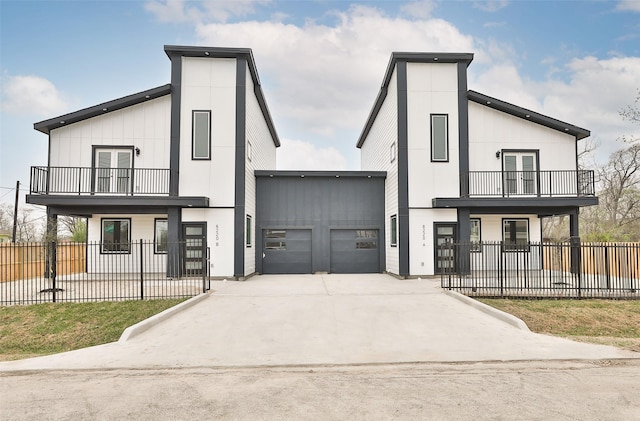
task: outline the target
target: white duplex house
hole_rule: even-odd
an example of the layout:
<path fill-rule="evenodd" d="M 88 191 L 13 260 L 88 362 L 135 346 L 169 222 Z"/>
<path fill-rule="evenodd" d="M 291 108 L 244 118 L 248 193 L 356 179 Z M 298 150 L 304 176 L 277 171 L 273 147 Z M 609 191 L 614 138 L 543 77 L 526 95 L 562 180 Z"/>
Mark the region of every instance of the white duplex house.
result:
<path fill-rule="evenodd" d="M 452 261 L 438 246 L 449 240 L 461 242 L 502 241 L 507 251 L 526 249 L 526 243 L 541 241 L 541 216 L 569 215 L 571 236 L 578 237 L 578 208 L 595 204 L 593 172 L 577 169 L 577 141 L 590 135 L 589 131 L 467 89 L 467 70 L 473 54 L 431 53 L 393 53 L 376 100 L 356 146 L 361 149 L 361 171 L 276 171 L 276 149 L 280 143 L 267 107 L 251 50 L 235 48 L 164 46 L 171 63 L 172 83 L 34 124 L 35 129 L 50 136 L 48 165 L 32 168 L 29 203 L 46 206 L 52 232 L 59 214 L 88 217 L 88 241 L 100 243 L 100 254 L 87 263 L 87 271 L 100 271 L 101 265 L 111 264 L 118 255 L 132 253 L 132 241 L 143 239 L 154 241 L 155 252 L 167 261 L 167 276 L 176 277 L 188 273 L 242 279 L 255 273 L 386 272 L 402 277 L 437 274 Z M 205 267 L 204 253 L 210 253 L 209 267 Z"/>
<path fill-rule="evenodd" d="M 361 151 L 361 170 L 386 172 L 385 202 L 386 236 L 386 271 L 402 276 L 436 275 L 454 261 L 437 247 L 447 241 L 462 242 L 501 241 L 512 250 L 524 249 L 527 242 L 541 242 L 541 216 L 570 215 L 570 236 L 578 237 L 578 213 L 580 207 L 597 204 L 592 171 L 580 171 L 577 166 L 577 142 L 590 135 L 589 131 L 467 89 L 467 69 L 473 58 L 473 54 L 429 53 L 393 53 L 377 98 L 357 144 Z"/>
<path fill-rule="evenodd" d="M 167 253 L 168 258 L 178 259 L 182 264 L 170 265 L 168 276 L 180 276 L 183 269 L 192 274 L 204 271 L 202 255 L 210 251 L 209 275 L 242 277 L 255 272 L 254 221 L 256 202 L 254 170 L 275 169 L 276 149 L 280 143 L 265 101 L 251 49 L 164 46 L 171 63 L 171 83 L 163 86 L 37 123 L 33 127 L 49 136 L 49 155 L 47 167 L 32 167 L 30 203 L 46 206 L 52 229 L 59 214 L 88 217 L 88 240 L 102 243 L 98 261 L 88 262 L 89 270 L 96 270 L 118 254 L 131 252 L 131 242 L 140 239 L 155 239 L 157 253 Z M 187 250 L 174 246 L 179 241 L 187 241 Z"/>

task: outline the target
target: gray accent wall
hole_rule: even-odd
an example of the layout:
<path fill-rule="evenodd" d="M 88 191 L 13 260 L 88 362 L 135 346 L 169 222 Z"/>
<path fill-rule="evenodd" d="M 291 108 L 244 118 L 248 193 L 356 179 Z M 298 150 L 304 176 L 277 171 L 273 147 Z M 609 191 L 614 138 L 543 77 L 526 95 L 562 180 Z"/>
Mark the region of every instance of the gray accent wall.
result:
<path fill-rule="evenodd" d="M 236 60 L 236 100 L 235 125 L 236 135 L 235 158 L 235 191 L 234 214 L 234 277 L 241 277 L 245 276 L 244 269 L 245 227 L 245 189 L 246 123 L 246 72 L 247 64 L 246 59 L 239 57 Z"/>
<path fill-rule="evenodd" d="M 384 212 L 385 172 L 339 172 L 263 171 L 256 171 L 257 199 L 255 243 L 256 249 L 256 271 L 263 274 L 263 229 L 310 229 L 312 233 L 312 272 L 330 272 L 330 245 L 332 229 L 367 229 L 378 230 L 378 245 L 380 256 L 380 272 L 385 271 L 384 240 Z"/>
<path fill-rule="evenodd" d="M 398 148 L 397 152 L 398 166 L 398 187 L 397 242 L 399 257 L 399 276 L 407 276 L 410 274 L 409 261 L 409 193 L 408 184 L 409 180 L 408 167 L 408 124 L 407 61 L 397 61 L 397 85 L 398 123 L 397 127 L 398 133 Z"/>

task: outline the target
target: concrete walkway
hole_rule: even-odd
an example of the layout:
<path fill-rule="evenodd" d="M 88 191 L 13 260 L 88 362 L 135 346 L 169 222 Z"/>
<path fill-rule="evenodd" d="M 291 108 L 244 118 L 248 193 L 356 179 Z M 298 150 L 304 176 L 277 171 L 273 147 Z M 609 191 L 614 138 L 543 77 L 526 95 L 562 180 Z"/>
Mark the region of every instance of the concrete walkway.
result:
<path fill-rule="evenodd" d="M 269 275 L 255 276 L 244 282 L 212 282 L 212 293 L 159 323 L 142 324 L 149 329 L 118 342 L 50 356 L 0 363 L 0 371 L 72 369 L 267 366 L 389 363 L 591 359 L 634 358 L 639 354 L 605 346 L 586 344 L 530 332 L 499 312 L 482 311 L 442 291 L 435 280 L 399 280 L 386 275 L 332 275 Z"/>

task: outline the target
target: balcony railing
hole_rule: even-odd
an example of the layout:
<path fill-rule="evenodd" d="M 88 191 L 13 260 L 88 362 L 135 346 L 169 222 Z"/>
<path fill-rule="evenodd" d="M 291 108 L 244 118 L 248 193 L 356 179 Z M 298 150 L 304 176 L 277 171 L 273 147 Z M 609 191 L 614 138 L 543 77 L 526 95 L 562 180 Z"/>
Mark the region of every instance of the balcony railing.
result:
<path fill-rule="evenodd" d="M 145 195 L 169 195 L 171 170 L 167 169 L 125 168 L 60 167 L 31 167 L 30 193 L 36 195 L 118 195 L 122 196 Z"/>
<path fill-rule="evenodd" d="M 468 173 L 469 191 L 469 197 L 478 197 L 482 196 L 491 197 L 533 196 L 542 197 L 590 197 L 595 196 L 595 179 L 593 170 L 557 170 L 553 171 L 472 171 Z"/>

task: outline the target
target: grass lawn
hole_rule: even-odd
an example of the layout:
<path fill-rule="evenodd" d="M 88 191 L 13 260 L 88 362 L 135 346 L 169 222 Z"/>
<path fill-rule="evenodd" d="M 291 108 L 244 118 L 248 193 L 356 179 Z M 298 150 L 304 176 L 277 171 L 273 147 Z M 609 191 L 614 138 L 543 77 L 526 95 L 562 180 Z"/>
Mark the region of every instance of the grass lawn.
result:
<path fill-rule="evenodd" d="M 0 361 L 19 359 L 56 353 L 117 341 L 124 330 L 128 327 L 177 304 L 187 299 L 77 303 L 50 303 L 22 306 L 0 307 Z"/>
<path fill-rule="evenodd" d="M 511 314 L 523 320 L 533 332 L 560 336 L 576 340 L 594 343 L 611 345 L 635 351 L 640 353 L 640 301 L 608 300 L 553 300 L 549 299 L 535 300 L 489 299 L 479 299 L 479 301 Z"/>

